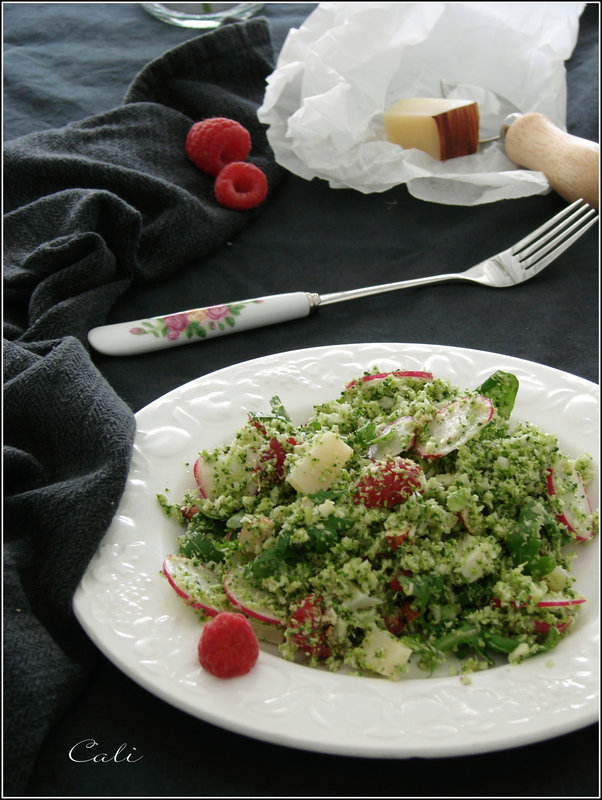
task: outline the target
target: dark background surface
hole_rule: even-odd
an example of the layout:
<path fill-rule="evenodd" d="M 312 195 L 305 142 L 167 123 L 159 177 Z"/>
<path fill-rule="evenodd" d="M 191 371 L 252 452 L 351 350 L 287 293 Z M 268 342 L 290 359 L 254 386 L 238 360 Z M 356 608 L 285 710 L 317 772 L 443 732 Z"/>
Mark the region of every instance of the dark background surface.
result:
<path fill-rule="evenodd" d="M 50 733 L 33 768 L 28 794 L 44 796 L 597 796 L 599 787 L 598 725 L 557 738 L 504 752 L 447 759 L 395 761 L 340 757 L 298 751 L 248 739 L 196 720 L 147 693 L 99 654 L 94 672 L 78 699 Z M 189 270 L 155 284 L 131 287 L 115 304 L 107 321 L 117 322 L 250 297 L 295 290 L 322 292 L 462 269 L 513 243 L 565 205 L 555 194 L 468 208 L 423 203 L 411 197 L 403 185 L 383 194 L 364 195 L 286 174 L 260 217 L 224 247 Z M 464 284 L 436 286 L 331 306 L 310 318 L 134 358 L 112 358 L 92 354 L 95 365 L 134 412 L 170 390 L 201 375 L 251 358 L 298 348 L 350 342 L 425 342 L 472 348 L 530 359 L 598 383 L 598 230 L 594 229 L 537 279 L 504 294 Z M 167 50 L 200 34 L 163 24 L 132 3 L 4 4 L 4 140 L 60 126 L 121 105 L 127 88 L 141 68 Z M 578 46 L 567 66 L 569 132 L 598 141 L 598 3 L 592 3 L 583 14 Z M 110 753 L 124 741 L 144 757 L 135 764 L 74 764 L 67 755 L 74 743 L 92 736 Z M 264 6 L 277 53 L 290 26 L 299 26 L 314 4 L 272 4 Z"/>

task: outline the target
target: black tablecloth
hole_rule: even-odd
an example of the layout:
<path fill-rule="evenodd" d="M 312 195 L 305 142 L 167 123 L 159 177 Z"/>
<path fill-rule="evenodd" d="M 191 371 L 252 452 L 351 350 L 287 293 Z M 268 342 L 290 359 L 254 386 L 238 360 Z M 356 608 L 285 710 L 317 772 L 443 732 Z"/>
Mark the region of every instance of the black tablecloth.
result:
<path fill-rule="evenodd" d="M 5 748 L 5 795 L 79 796 L 596 796 L 598 789 L 598 726 L 504 752 L 447 759 L 375 760 L 305 752 L 252 740 L 206 724 L 171 707 L 133 683 L 82 637 L 62 627 L 73 586 L 50 589 L 46 609 L 41 588 L 69 557 L 53 546 L 52 514 L 63 531 L 60 546 L 85 558 L 110 520 L 112 505 L 94 506 L 102 491 L 114 502 L 127 467 L 134 413 L 162 394 L 200 375 L 251 358 L 298 348 L 340 343 L 405 341 L 452 345 L 522 357 L 598 382 L 598 235 L 594 229 L 537 279 L 505 294 L 456 283 L 325 307 L 310 318 L 137 357 L 113 358 L 87 352 L 85 332 L 92 325 L 147 317 L 191 307 L 295 290 L 324 292 L 461 269 L 511 244 L 565 205 L 556 193 L 468 208 L 425 203 L 411 197 L 404 186 L 373 196 L 330 188 L 320 180 L 305 181 L 275 166 L 259 130 L 258 161 L 270 174 L 272 191 L 265 206 L 249 217 L 234 211 L 215 219 L 204 187 L 187 185 L 176 163 L 160 161 L 161 142 L 150 153 L 152 179 L 137 188 L 124 177 L 131 169 L 147 170 L 140 152 L 134 162 L 95 149 L 92 166 L 80 174 L 68 220 L 90 225 L 90 232 L 73 242 L 65 215 L 37 214 L 35 231 L 15 224 L 14 213 L 36 203 L 42 183 L 64 192 L 74 190 L 71 155 L 91 159 L 86 132 L 139 123 L 128 103 L 151 103 L 172 132 L 184 129 L 196 112 L 182 74 L 166 87 L 163 54 L 188 42 L 196 55 L 198 31 L 164 25 L 136 4 L 87 3 L 3 4 L 5 177 L 10 177 L 5 240 L 5 415 L 5 489 L 9 562 L 5 562 L 5 657 L 12 667 L 5 678 L 6 732 L 21 731 Z M 315 4 L 267 3 L 258 19 L 231 34 L 250 45 L 257 71 L 230 82 L 216 66 L 216 81 L 204 83 L 203 100 L 245 113 L 258 102 L 256 83 L 272 65 L 290 27 L 300 25 Z M 590 139 L 598 139 L 598 3 L 591 3 L 582 16 L 577 47 L 567 66 L 568 131 Z M 126 241 L 102 238 L 117 213 L 127 231 L 139 211 L 144 233 L 152 211 L 159 243 L 170 237 L 169 258 L 156 258 L 152 236 L 140 251 L 127 250 Z M 67 755 L 75 743 L 92 737 L 110 754 L 123 744 L 143 757 L 135 763 L 74 763 Z M 70 293 L 69 280 L 82 280 L 77 270 L 50 282 L 44 266 L 72 259 L 77 250 L 78 261 L 104 269 L 102 281 L 78 284 Z M 185 194 L 204 215 L 208 228 L 197 239 L 185 212 L 175 233 L 168 214 Z M 19 682 L 8 652 L 18 626 L 33 655 L 21 663 L 30 683 Z M 52 548 L 41 549 L 35 536 L 21 537 L 18 529 L 41 521 Z M 121 204 L 87 199 L 86 191 L 114 189 L 117 175 Z M 103 416 L 111 421 L 96 449 L 86 437 Z M 81 495 L 68 494 L 68 480 L 81 488 L 83 474 L 94 478 Z M 54 687 L 36 715 L 32 699 L 45 687 Z M 61 420 L 81 433 L 61 443 Z M 74 542 L 72 532 L 88 531 L 88 549 Z M 56 510 L 56 497 L 69 500 L 68 512 Z M 27 496 L 40 503 L 23 517 Z M 44 554 L 45 570 L 27 553 Z M 16 593 L 20 593 L 19 623 L 15 622 Z M 67 169 L 71 184 L 56 184 Z M 130 141 L 139 143 L 144 132 L 136 129 Z M 69 575 L 76 576 L 82 565 L 69 565 Z"/>

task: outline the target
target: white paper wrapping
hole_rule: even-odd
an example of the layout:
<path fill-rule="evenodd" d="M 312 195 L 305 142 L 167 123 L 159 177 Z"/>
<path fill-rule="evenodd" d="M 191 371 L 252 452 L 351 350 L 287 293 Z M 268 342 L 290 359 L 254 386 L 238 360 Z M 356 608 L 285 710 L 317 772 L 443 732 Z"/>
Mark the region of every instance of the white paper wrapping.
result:
<path fill-rule="evenodd" d="M 538 111 L 566 130 L 566 76 L 564 63 L 570 56 L 577 41 L 579 18 L 586 3 L 568 2 L 481 3 L 399 2 L 321 2 L 301 27 L 290 31 L 272 75 L 268 79 L 264 101 L 258 112 L 259 120 L 268 125 L 268 138 L 279 164 L 305 179 L 324 178 L 332 188 L 351 188 L 364 193 L 382 192 L 405 182 L 410 193 L 421 200 L 448 204 L 471 205 L 549 192 L 550 187 L 543 173 L 519 169 L 506 157 L 503 140 L 481 145 L 477 154 L 440 162 L 415 149 L 406 150 L 384 140 L 383 110 L 402 97 L 442 96 L 441 81 L 472 84 L 503 96 L 521 112 Z"/>

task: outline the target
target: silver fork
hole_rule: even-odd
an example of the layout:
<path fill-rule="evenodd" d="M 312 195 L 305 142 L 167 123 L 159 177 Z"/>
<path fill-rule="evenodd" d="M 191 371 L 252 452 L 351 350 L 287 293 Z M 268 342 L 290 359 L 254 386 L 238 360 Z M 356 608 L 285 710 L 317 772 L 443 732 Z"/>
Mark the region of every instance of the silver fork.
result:
<path fill-rule="evenodd" d="M 251 329 L 306 316 L 319 306 L 402 289 L 455 280 L 464 280 L 495 288 L 507 288 L 524 282 L 534 277 L 551 263 L 598 221 L 598 213 L 582 200 L 577 200 L 513 246 L 459 273 L 450 273 L 324 294 L 297 292 L 274 295 L 215 306 L 193 309 L 164 316 L 97 327 L 89 331 L 88 338 L 91 345 L 100 352 L 110 355 L 131 355 L 188 343 L 215 336 Z"/>
<path fill-rule="evenodd" d="M 496 288 L 506 288 L 526 281 L 534 277 L 552 262 L 578 239 L 598 220 L 598 213 L 581 199 L 571 204 L 510 248 L 498 253 L 460 273 L 451 273 L 401 281 L 393 283 L 322 295 L 317 306 L 389 291 L 454 280 L 464 280 Z"/>

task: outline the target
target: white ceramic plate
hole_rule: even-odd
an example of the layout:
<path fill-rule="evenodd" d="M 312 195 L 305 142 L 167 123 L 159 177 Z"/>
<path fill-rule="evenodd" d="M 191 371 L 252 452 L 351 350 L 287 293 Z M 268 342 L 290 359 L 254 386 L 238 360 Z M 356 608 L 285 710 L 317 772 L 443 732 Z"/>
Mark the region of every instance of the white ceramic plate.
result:
<path fill-rule="evenodd" d="M 174 501 L 180 500 L 186 488 L 194 485 L 191 469 L 198 450 L 227 441 L 245 421 L 249 411 L 269 410 L 269 398 L 278 393 L 296 422 L 303 422 L 314 404 L 338 396 L 346 381 L 376 365 L 384 371 L 396 368 L 426 369 L 465 388 L 474 388 L 497 369 L 509 370 L 519 377 L 520 387 L 513 418 L 531 421 L 558 436 L 561 448 L 572 457 L 588 451 L 598 458 L 599 387 L 581 378 L 523 360 L 474 350 L 431 345 L 386 343 L 327 346 L 268 356 L 217 371 L 179 387 L 140 411 L 129 480 L 119 509 L 75 595 L 74 608 L 81 625 L 103 653 L 129 677 L 161 699 L 205 721 L 254 738 L 319 752 L 372 757 L 439 757 L 492 751 L 550 738 L 595 722 L 598 716 L 599 619 L 598 586 L 599 542 L 580 546 L 574 568 L 579 589 L 588 599 L 571 634 L 552 652 L 514 666 L 505 665 L 472 675 L 467 686 L 457 677 L 412 678 L 397 682 L 312 669 L 280 659 L 271 648 L 263 647 L 257 664 L 246 677 L 218 680 L 201 669 L 195 656 L 201 628 L 196 614 L 184 605 L 159 572 L 180 528 L 162 513 L 154 496 L 168 489 Z M 597 480 L 591 499 L 598 506 Z"/>

